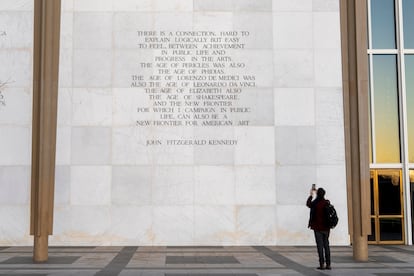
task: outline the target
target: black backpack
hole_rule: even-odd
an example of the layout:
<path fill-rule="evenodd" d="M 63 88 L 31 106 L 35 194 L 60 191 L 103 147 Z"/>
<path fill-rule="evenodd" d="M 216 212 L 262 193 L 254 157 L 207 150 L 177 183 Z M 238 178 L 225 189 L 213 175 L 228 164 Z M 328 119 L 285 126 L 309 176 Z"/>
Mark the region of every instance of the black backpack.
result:
<path fill-rule="evenodd" d="M 333 205 L 329 203 L 325 206 L 325 214 L 327 226 L 329 226 L 329 228 L 334 228 L 338 223 L 339 217 L 338 219 L 337 213 Z"/>

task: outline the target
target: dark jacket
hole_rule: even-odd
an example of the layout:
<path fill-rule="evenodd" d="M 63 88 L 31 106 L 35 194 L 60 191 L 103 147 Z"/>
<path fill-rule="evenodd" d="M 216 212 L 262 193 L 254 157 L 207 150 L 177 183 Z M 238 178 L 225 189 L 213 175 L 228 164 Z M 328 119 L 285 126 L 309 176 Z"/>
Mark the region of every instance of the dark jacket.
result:
<path fill-rule="evenodd" d="M 316 199 L 312 201 L 312 195 L 308 197 L 306 205 L 311 209 L 310 211 L 310 215 L 308 227 L 314 230 L 319 231 L 328 231 L 331 229 L 330 228 L 327 224 L 325 213 L 325 208 L 329 203 L 329 201 L 323 198 L 321 198 L 317 197 Z"/>

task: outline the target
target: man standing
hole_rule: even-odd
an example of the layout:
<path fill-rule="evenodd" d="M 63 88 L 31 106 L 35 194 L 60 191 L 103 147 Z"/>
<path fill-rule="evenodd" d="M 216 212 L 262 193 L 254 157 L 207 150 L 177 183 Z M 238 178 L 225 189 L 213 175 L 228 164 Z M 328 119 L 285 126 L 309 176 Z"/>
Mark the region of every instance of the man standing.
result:
<path fill-rule="evenodd" d="M 310 216 L 309 223 L 308 227 L 314 230 L 314 232 L 319 258 L 319 266 L 317 269 L 323 270 L 324 269 L 331 269 L 331 263 L 329 241 L 330 228 L 327 221 L 325 213 L 325 207 L 330 204 L 329 201 L 324 198 L 325 194 L 325 190 L 319 187 L 316 193 L 316 197 L 314 201 L 312 196 L 314 189 L 311 190 L 311 193 L 307 200 L 306 204 L 310 209 Z M 324 265 L 326 260 L 326 266 Z"/>

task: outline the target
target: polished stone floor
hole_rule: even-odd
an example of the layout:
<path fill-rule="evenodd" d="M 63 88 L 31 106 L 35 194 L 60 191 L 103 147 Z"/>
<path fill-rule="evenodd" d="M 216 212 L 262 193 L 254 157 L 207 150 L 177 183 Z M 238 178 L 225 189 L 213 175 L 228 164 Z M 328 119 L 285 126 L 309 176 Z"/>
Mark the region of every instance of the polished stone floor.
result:
<path fill-rule="evenodd" d="M 105 276 L 110 275 L 131 276 L 135 275 L 156 276 L 187 276 L 191 275 L 204 276 L 228 276 L 232 275 L 243 276 L 298 275 L 358 275 L 397 276 L 414 275 L 414 246 L 369 246 L 369 262 L 356 262 L 352 260 L 352 247 L 332 247 L 332 270 L 319 271 L 315 268 L 318 264 L 315 247 L 271 247 L 258 246 L 248 247 L 145 247 L 128 246 L 124 247 L 51 247 L 49 253 L 49 262 L 35 265 L 32 261 L 32 247 L 0 247 L 0 275 L 40 276 L 53 275 L 92 275 Z"/>

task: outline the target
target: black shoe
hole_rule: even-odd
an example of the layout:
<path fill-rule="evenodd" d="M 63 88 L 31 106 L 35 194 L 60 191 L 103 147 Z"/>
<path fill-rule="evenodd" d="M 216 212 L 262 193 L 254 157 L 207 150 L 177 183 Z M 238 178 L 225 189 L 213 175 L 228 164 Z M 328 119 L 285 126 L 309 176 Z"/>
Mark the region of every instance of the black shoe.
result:
<path fill-rule="evenodd" d="M 327 265 L 325 269 L 330 270 L 332 269 L 330 265 Z"/>
<path fill-rule="evenodd" d="M 318 270 L 325 270 L 325 267 L 321 266 L 317 267 Z"/>

